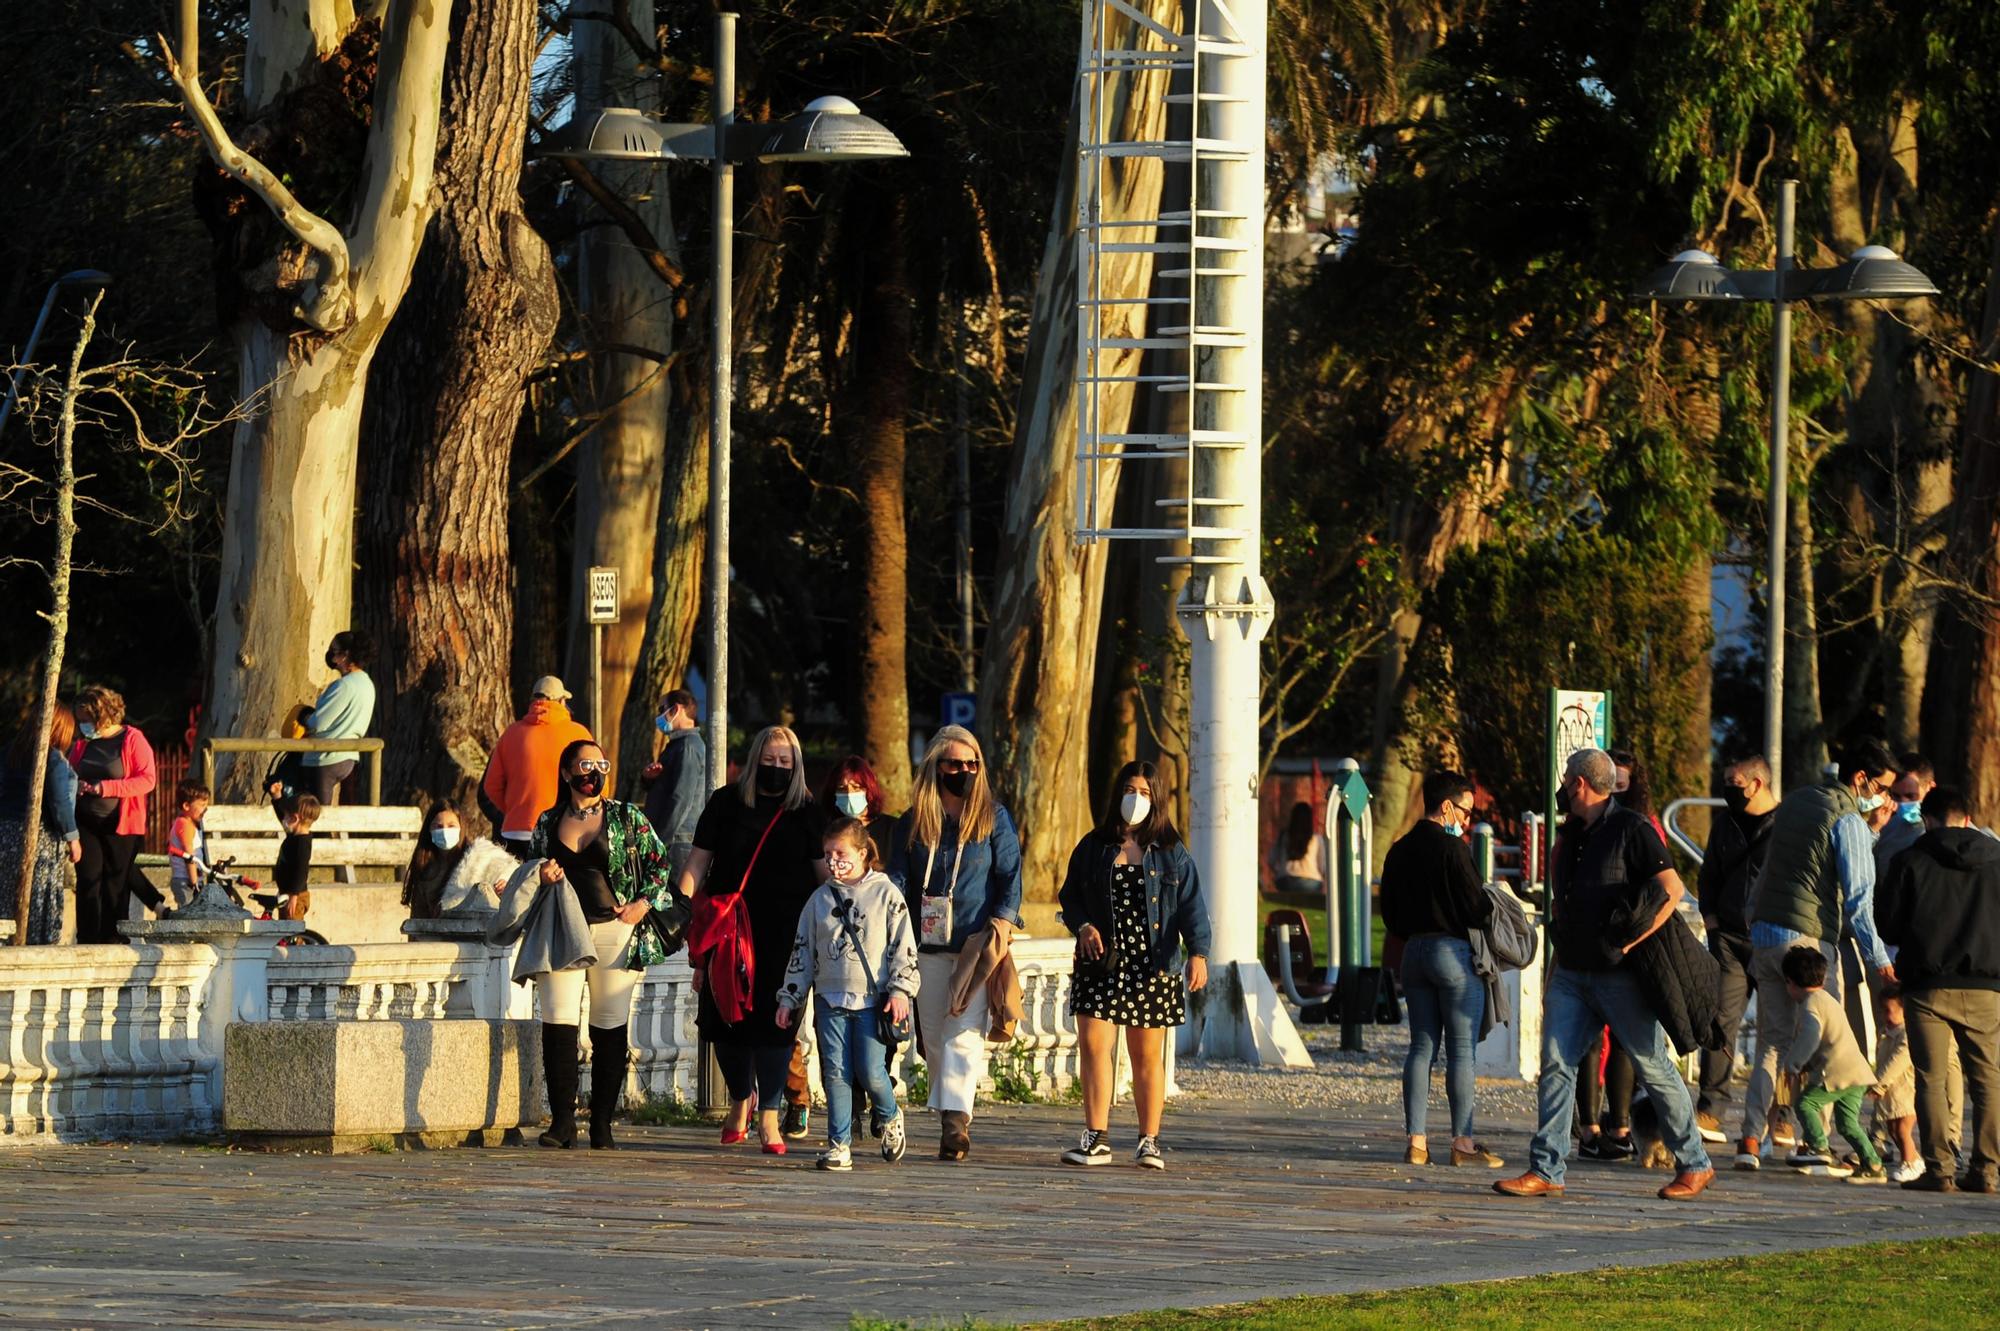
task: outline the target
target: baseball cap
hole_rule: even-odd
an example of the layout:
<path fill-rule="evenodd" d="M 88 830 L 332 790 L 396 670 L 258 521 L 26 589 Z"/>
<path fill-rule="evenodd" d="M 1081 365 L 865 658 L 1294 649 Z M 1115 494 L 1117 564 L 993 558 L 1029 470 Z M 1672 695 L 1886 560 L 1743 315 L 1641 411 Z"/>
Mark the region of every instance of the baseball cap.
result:
<path fill-rule="evenodd" d="M 531 690 L 534 696 L 560 701 L 569 699 L 573 696 L 558 677 L 551 675 L 539 677 Z"/>

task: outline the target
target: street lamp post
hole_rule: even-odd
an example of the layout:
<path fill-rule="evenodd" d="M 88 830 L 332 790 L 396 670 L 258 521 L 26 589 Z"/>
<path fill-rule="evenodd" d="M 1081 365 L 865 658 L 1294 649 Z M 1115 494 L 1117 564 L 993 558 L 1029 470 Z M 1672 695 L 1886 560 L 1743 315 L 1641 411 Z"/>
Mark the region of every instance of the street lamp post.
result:
<path fill-rule="evenodd" d="M 31 364 L 37 347 L 60 290 L 69 287 L 100 287 L 108 285 L 112 279 L 109 274 L 98 270 L 82 269 L 63 274 L 49 287 L 21 356 L 21 363 L 10 375 L 9 388 L 4 406 L 0 406 L 0 432 L 4 430 L 17 403 L 21 371 Z"/>
<path fill-rule="evenodd" d="M 1768 270 L 1728 269 L 1703 250 L 1685 250 L 1651 275 L 1636 295 L 1649 300 L 1769 302 L 1773 307 L 1773 327 L 1767 556 L 1768 608 L 1765 653 L 1765 752 L 1777 787 L 1783 784 L 1783 716 L 1788 514 L 1789 407 L 1791 364 L 1791 303 L 1802 300 L 1910 299 L 1938 294 L 1928 277 L 1884 247 L 1866 244 L 1835 269 L 1802 270 L 1794 264 L 1794 218 L 1797 181 L 1786 179 L 1779 184 L 1775 267 Z"/>
<path fill-rule="evenodd" d="M 798 115 L 774 123 L 740 122 L 735 117 L 735 13 L 723 12 L 716 17 L 712 122 L 705 124 L 666 123 L 635 109 L 613 107 L 580 114 L 543 137 L 534 155 L 580 161 L 705 161 L 711 164 L 714 237 L 712 269 L 710 450 L 706 602 L 709 614 L 707 739 L 710 789 L 723 785 L 728 769 L 729 545 L 733 311 L 733 170 L 739 162 L 839 162 L 907 157 L 909 153 L 893 133 L 862 113 L 852 101 L 836 96 L 816 98 Z"/>

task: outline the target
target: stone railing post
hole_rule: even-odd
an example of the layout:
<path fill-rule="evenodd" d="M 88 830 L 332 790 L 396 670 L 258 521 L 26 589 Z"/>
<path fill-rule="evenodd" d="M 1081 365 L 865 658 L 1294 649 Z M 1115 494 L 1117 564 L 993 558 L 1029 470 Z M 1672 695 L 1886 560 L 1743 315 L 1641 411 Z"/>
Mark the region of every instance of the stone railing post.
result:
<path fill-rule="evenodd" d="M 512 964 L 518 944 L 504 948 L 487 943 L 484 936 L 495 911 L 484 906 L 470 906 L 446 913 L 435 919 L 405 921 L 400 930 L 411 941 L 444 941 L 476 944 L 486 950 L 487 962 L 473 991 L 473 1017 L 489 1020 L 524 1020 L 534 1018 L 532 986 L 512 983 Z"/>
<path fill-rule="evenodd" d="M 121 921 L 118 931 L 134 943 L 160 944 L 199 943 L 215 948 L 217 959 L 200 1012 L 200 1047 L 213 1061 L 209 1065 L 206 1103 L 219 1115 L 223 1097 L 225 1031 L 232 1022 L 269 1022 L 269 967 L 278 946 L 304 930 L 302 922 L 255 919 L 210 887 L 194 901 L 167 920 Z"/>

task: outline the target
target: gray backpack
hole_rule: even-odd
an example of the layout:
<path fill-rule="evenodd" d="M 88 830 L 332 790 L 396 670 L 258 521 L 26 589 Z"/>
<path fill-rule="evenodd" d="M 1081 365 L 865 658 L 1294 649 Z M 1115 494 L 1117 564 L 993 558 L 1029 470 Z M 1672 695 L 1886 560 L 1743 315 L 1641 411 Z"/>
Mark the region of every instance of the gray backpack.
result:
<path fill-rule="evenodd" d="M 1539 945 L 1539 936 L 1522 903 L 1505 885 L 1488 881 L 1483 887 L 1493 905 L 1492 915 L 1483 930 L 1494 960 L 1502 970 L 1523 970 L 1535 959 Z"/>

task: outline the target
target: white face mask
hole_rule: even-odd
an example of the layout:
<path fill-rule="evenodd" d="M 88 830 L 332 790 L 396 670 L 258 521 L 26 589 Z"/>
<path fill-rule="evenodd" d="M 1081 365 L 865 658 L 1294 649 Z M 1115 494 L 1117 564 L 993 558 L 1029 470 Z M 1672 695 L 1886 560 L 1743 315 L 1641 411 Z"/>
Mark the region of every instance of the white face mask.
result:
<path fill-rule="evenodd" d="M 1859 811 L 1863 813 L 1870 813 L 1882 807 L 1886 802 L 1886 798 L 1879 794 L 1870 794 L 1859 798 L 1857 802 Z"/>
<path fill-rule="evenodd" d="M 868 810 L 867 798 L 864 792 L 843 790 L 835 792 L 834 801 L 836 809 L 847 817 L 861 818 Z"/>
<path fill-rule="evenodd" d="M 1146 819 L 1152 807 L 1150 799 L 1147 795 L 1135 792 L 1128 792 L 1122 796 L 1120 807 L 1120 816 L 1128 826 L 1136 825 Z"/>
<path fill-rule="evenodd" d="M 439 826 L 431 829 L 430 838 L 434 846 L 441 850 L 449 850 L 454 848 L 460 840 L 461 830 L 456 826 Z"/>

